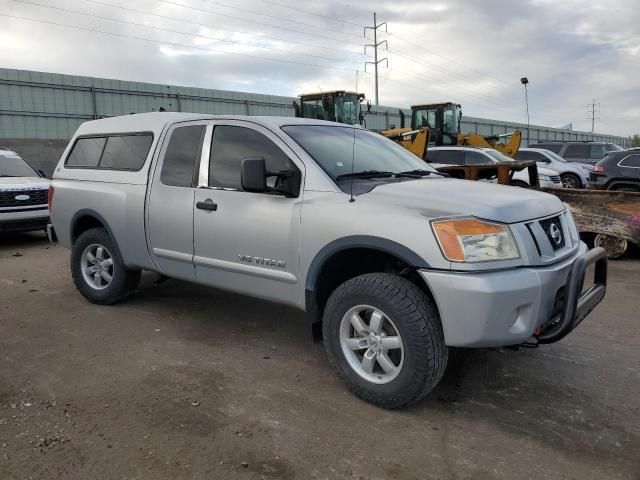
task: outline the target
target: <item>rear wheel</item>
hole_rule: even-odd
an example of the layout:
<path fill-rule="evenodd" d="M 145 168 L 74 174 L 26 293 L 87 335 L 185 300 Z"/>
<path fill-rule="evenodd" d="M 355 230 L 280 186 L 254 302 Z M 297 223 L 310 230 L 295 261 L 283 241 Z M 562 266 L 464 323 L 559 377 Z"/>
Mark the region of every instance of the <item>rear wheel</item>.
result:
<path fill-rule="evenodd" d="M 428 394 L 441 379 L 447 362 L 448 351 L 437 311 L 431 299 L 415 285 L 402 277 L 390 274 L 374 273 L 359 276 L 344 283 L 333 292 L 326 305 L 323 320 L 323 336 L 328 357 L 341 379 L 355 395 L 375 405 L 386 408 L 400 408 L 416 402 Z"/>
<path fill-rule="evenodd" d="M 594 238 L 594 247 L 602 247 L 607 252 L 608 258 L 615 259 L 620 257 L 625 254 L 628 248 L 628 243 L 626 239 L 619 237 L 611 236 L 603 234 L 597 234 Z"/>
<path fill-rule="evenodd" d="M 82 233 L 73 245 L 71 255 L 71 270 L 74 283 L 82 295 L 94 304 L 111 304 L 124 299 L 134 291 L 140 280 L 140 271 L 127 269 L 116 247 L 105 228 L 93 228 Z"/>
<path fill-rule="evenodd" d="M 572 173 L 563 173 L 561 177 L 562 184 L 564 188 L 577 189 L 582 188 L 582 184 L 581 180 L 579 176 Z"/>

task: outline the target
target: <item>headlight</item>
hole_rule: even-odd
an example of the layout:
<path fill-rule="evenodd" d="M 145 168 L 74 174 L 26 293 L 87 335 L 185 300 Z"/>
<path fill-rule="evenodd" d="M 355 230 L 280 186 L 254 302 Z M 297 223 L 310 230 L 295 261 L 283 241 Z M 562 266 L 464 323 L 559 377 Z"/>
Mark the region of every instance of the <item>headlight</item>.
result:
<path fill-rule="evenodd" d="M 520 256 L 514 239 L 508 227 L 503 225 L 482 221 L 477 219 L 465 218 L 436 221 L 432 222 L 434 232 L 444 256 L 449 260 L 455 262 L 476 262 L 498 260 L 516 259 Z"/>
<path fill-rule="evenodd" d="M 538 174 L 539 180 L 547 181 L 551 181 L 551 179 L 548 175 Z"/>

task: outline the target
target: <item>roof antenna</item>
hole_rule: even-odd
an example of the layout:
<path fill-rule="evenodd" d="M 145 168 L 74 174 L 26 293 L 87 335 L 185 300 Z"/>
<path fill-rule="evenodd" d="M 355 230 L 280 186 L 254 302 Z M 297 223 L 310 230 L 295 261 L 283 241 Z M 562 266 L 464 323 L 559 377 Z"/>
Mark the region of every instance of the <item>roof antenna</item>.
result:
<path fill-rule="evenodd" d="M 355 199 L 353 194 L 354 180 L 354 175 L 355 153 L 355 148 L 356 132 L 356 128 L 352 127 L 353 131 L 353 135 L 352 156 L 352 163 L 350 189 L 350 198 L 349 202 L 351 203 L 355 202 Z"/>

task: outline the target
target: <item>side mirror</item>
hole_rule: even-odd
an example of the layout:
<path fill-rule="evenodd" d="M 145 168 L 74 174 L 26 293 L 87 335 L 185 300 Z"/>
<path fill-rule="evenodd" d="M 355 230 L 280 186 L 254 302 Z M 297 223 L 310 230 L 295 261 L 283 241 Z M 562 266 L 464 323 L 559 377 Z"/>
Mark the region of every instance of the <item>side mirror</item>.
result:
<path fill-rule="evenodd" d="M 267 172 L 265 158 L 247 158 L 242 160 L 241 167 L 241 185 L 243 190 L 247 192 L 260 193 L 274 193 L 283 195 L 287 197 L 298 197 L 300 192 L 301 184 L 301 172 L 296 168 L 274 172 Z M 267 185 L 267 177 L 277 177 L 278 180 L 273 187 Z"/>
<path fill-rule="evenodd" d="M 265 158 L 247 158 L 242 160 L 241 167 L 241 185 L 244 191 L 250 192 L 261 193 L 266 192 L 267 188 L 266 181 L 266 176 Z"/>

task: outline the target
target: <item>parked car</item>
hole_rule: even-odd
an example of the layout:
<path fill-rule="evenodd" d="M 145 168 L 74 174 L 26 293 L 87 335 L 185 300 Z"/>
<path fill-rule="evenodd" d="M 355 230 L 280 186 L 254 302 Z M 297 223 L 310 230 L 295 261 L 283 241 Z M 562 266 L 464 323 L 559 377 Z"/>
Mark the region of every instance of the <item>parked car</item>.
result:
<path fill-rule="evenodd" d="M 33 168 L 15 152 L 7 148 L 0 147 L 0 232 L 15 231 L 31 231 L 40 230 L 45 231 L 46 227 L 49 222 L 49 211 L 47 201 L 47 195 L 50 181 L 44 177 L 44 173 Z"/>
<path fill-rule="evenodd" d="M 357 126 L 289 117 L 227 117 L 180 113 L 149 113 L 89 121 L 79 127 L 57 165 L 50 191 L 52 225 L 49 235 L 71 250 L 70 269 L 76 288 L 91 302 L 111 305 L 134 292 L 143 270 L 290 305 L 305 311 L 313 332 L 324 340 L 327 353 L 339 376 L 356 395 L 381 407 L 398 408 L 421 399 L 439 382 L 445 370 L 449 346 L 485 347 L 556 342 L 569 333 L 605 296 L 606 255 L 603 249 L 589 250 L 580 240 L 572 217 L 558 197 L 540 192 L 444 177 L 407 150 L 380 135 Z M 585 268 L 596 263 L 594 287 L 581 294 Z"/>
<path fill-rule="evenodd" d="M 514 160 L 491 148 L 463 147 L 430 147 L 427 151 L 427 161 L 436 168 L 448 165 L 468 165 L 489 164 L 503 162 L 511 162 Z M 538 167 L 538 173 L 540 186 L 547 188 L 562 188 L 561 176 L 554 170 L 544 167 Z M 511 185 L 513 186 L 530 187 L 528 170 L 525 169 L 514 173 Z"/>
<path fill-rule="evenodd" d="M 540 148 L 520 148 L 515 157 L 516 160 L 532 160 L 536 161 L 539 167 L 547 167 L 559 173 L 563 187 L 578 189 L 583 188 L 589 183 L 589 174 L 591 169 L 584 164 L 576 162 L 570 162 L 564 159 L 552 151 Z"/>
<path fill-rule="evenodd" d="M 631 150 L 612 152 L 595 166 L 591 172 L 589 187 L 595 189 L 610 190 L 629 191 L 640 192 L 640 150 Z"/>
<path fill-rule="evenodd" d="M 594 165 L 600 160 L 606 156 L 609 152 L 622 150 L 622 147 L 612 143 L 583 141 L 545 141 L 532 144 L 528 147 L 550 150 L 568 161 Z"/>

